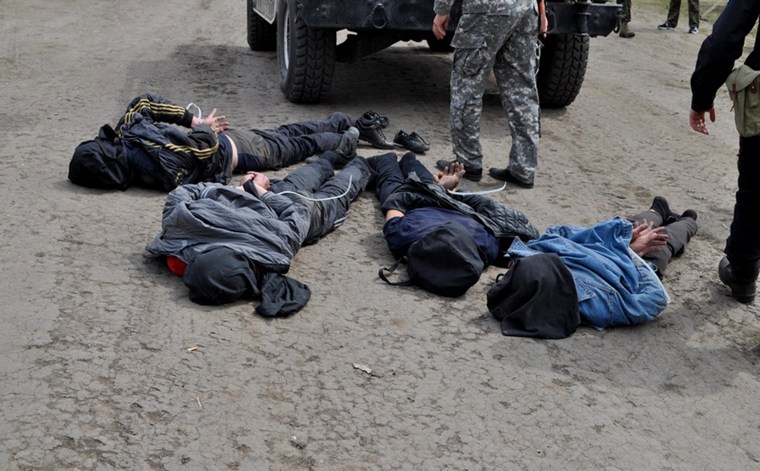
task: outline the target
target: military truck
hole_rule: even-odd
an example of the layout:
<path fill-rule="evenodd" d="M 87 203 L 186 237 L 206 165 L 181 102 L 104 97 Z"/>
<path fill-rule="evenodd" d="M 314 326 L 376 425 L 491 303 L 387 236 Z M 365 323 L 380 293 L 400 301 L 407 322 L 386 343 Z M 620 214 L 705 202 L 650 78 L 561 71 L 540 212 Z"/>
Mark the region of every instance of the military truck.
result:
<path fill-rule="evenodd" d="M 433 0 L 247 0 L 247 38 L 250 48 L 255 51 L 277 51 L 280 87 L 286 98 L 295 103 L 317 103 L 331 88 L 336 62 L 351 62 L 388 47 L 399 41 L 426 41 L 429 48 L 436 52 L 452 51 L 450 44 L 461 10 L 461 3 L 455 1 L 446 37 L 439 41 L 432 33 Z M 609 35 L 619 24 L 621 5 L 605 4 L 606 0 L 545 0 L 549 29 L 541 53 L 537 80 L 541 105 L 547 108 L 565 107 L 574 101 L 581 89 L 589 55 L 590 37 Z M 337 31 L 347 30 L 346 40 L 337 44 Z"/>

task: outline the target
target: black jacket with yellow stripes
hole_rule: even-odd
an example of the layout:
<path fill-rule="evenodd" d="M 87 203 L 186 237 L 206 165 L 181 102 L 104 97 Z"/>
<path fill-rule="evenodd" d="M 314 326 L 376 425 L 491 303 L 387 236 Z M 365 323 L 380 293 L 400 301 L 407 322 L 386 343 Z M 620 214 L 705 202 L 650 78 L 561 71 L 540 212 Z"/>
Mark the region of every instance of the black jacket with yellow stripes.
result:
<path fill-rule="evenodd" d="M 208 126 L 204 125 L 197 126 L 189 131 L 180 127 L 191 128 L 193 114 L 183 107 L 174 104 L 159 96 L 146 94 L 135 98 L 130 103 L 125 114 L 119 121 L 115 130 L 134 173 L 132 184 L 169 191 L 180 185 L 203 182 L 228 183 L 232 173 L 231 150 L 224 141 L 221 145 L 218 135 Z"/>

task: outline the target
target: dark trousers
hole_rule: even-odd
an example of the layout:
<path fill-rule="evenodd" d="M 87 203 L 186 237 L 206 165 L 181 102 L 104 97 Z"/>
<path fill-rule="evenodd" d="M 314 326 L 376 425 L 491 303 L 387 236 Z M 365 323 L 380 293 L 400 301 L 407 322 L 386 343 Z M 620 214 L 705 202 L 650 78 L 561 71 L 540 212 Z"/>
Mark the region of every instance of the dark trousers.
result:
<path fill-rule="evenodd" d="M 404 182 L 410 173 L 416 173 L 417 177 L 423 182 L 428 183 L 434 183 L 433 174 L 421 163 L 417 160 L 415 154 L 408 152 L 397 162 L 396 154 L 390 153 L 376 156 L 370 158 L 371 165 L 377 174 L 376 188 L 376 192 L 382 207 L 388 197 L 396 191 Z"/>
<path fill-rule="evenodd" d="M 367 185 L 370 175 L 370 171 L 366 160 L 361 157 L 355 157 L 342 169 L 334 175 L 332 165 L 328 159 L 318 159 L 294 171 L 282 180 L 272 180 L 270 191 L 281 193 L 285 191 L 298 193 L 287 195 L 290 199 L 309 208 L 310 212 L 310 228 L 303 245 L 316 243 L 319 239 L 341 225 L 345 220 L 350 204 Z"/>
<path fill-rule="evenodd" d="M 744 279 L 750 278 L 754 279 L 757 275 L 756 266 L 760 260 L 760 216 L 760 169 L 760 136 L 755 137 L 740 138 L 740 147 L 738 161 L 738 188 L 730 232 L 725 248 L 725 252 L 737 276 Z"/>
<path fill-rule="evenodd" d="M 645 255 L 643 258 L 654 265 L 659 276 L 663 276 L 666 268 L 671 260 L 675 256 L 680 256 L 685 250 L 687 245 L 691 238 L 697 231 L 697 224 L 695 220 L 690 218 L 682 218 L 677 221 L 666 225 L 664 233 L 668 235 L 667 245 L 662 247 L 662 250 Z M 628 219 L 632 222 L 651 222 L 654 227 L 659 227 L 663 225 L 662 217 L 657 213 L 648 209 Z"/>
<path fill-rule="evenodd" d="M 689 26 L 692 27 L 699 27 L 700 22 L 699 13 L 699 0 L 688 0 Z M 677 26 L 680 13 L 681 0 L 670 0 L 668 12 L 667 20 L 673 27 Z"/>
<path fill-rule="evenodd" d="M 263 138 L 268 148 L 268 153 L 264 157 L 264 164 L 271 169 L 278 169 L 302 161 L 308 157 L 327 151 L 337 149 L 342 138 L 342 133 L 353 125 L 353 121 L 344 113 L 336 112 L 323 121 L 307 121 L 284 125 L 274 130 L 253 130 Z"/>
<path fill-rule="evenodd" d="M 253 129 L 248 131 L 234 130 L 225 131 L 226 135 L 234 141 L 238 150 L 238 165 L 235 169 L 236 173 L 244 173 L 248 171 L 260 171 L 270 169 L 279 169 L 302 161 L 308 157 L 338 148 L 344 131 L 353 125 L 353 120 L 346 113 L 336 112 L 323 121 L 306 121 L 283 125 L 276 129 L 263 130 Z"/>

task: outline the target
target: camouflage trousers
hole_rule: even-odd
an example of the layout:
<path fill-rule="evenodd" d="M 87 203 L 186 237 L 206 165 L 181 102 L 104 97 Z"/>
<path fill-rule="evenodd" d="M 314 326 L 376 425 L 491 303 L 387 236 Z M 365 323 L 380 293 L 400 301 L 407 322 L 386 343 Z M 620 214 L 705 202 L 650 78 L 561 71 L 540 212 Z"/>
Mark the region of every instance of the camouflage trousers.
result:
<path fill-rule="evenodd" d="M 483 97 L 491 71 L 495 76 L 512 139 L 508 168 L 514 176 L 526 182 L 533 182 L 537 163 L 539 131 L 539 101 L 535 77 L 536 71 L 537 11 L 530 6 L 508 15 L 463 14 L 451 44 L 456 48 L 454 56 L 451 77 L 451 136 L 453 151 L 457 159 L 470 170 L 482 169 L 482 149 L 480 141 L 480 125 Z"/>
<path fill-rule="evenodd" d="M 631 0 L 617 0 L 617 4 L 622 4 L 622 11 L 621 22 L 627 23 L 631 21 Z"/>

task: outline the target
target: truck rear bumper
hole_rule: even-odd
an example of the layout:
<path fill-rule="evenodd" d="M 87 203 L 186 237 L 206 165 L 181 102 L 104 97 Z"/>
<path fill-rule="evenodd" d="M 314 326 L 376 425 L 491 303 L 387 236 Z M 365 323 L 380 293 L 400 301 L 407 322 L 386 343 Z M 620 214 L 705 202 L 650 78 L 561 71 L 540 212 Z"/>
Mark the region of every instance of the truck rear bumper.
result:
<path fill-rule="evenodd" d="M 367 0 L 363 1 L 353 0 L 297 0 L 300 16 L 309 27 L 316 28 L 386 31 L 412 31 L 431 32 L 434 16 L 432 0 L 411 0 L 397 1 Z M 606 35 L 613 31 L 617 24 L 621 9 L 621 5 L 585 2 L 567 3 L 548 1 L 547 8 L 551 34 L 588 34 L 592 36 Z M 452 11 L 452 20 L 459 18 L 459 11 Z M 456 22 L 452 21 L 449 29 L 453 30 Z"/>
<path fill-rule="evenodd" d="M 409 0 L 388 2 L 380 0 L 368 0 L 364 1 L 350 0 L 298 0 L 300 7 L 299 14 L 306 24 L 313 28 L 323 28 L 361 30 L 427 31 L 431 31 L 434 16 L 432 0 Z"/>

